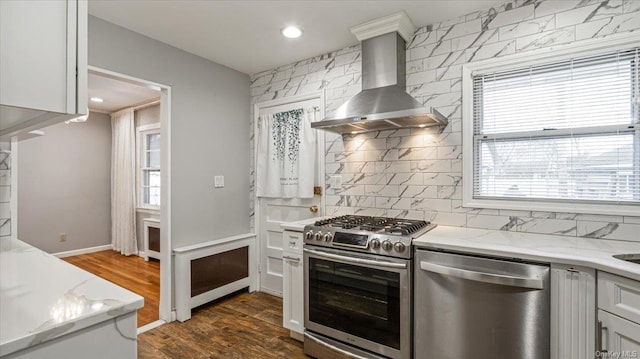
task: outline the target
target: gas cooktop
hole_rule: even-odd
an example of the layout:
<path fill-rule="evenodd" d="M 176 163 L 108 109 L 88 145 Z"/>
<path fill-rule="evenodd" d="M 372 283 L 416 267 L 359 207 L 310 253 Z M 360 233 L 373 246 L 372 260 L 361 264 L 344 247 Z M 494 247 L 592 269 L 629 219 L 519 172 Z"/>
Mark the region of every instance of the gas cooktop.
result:
<path fill-rule="evenodd" d="M 423 228 L 429 225 L 429 222 L 418 220 L 412 220 L 381 217 L 358 216 L 352 215 L 344 215 L 346 216 L 335 217 L 315 222 L 313 226 L 320 227 L 327 227 L 339 229 L 349 229 L 379 233 L 383 232 L 396 235 L 409 235 L 418 232 Z"/>
<path fill-rule="evenodd" d="M 381 217 L 346 215 L 317 221 L 313 224 L 305 226 L 305 244 L 316 246 L 339 248 L 347 250 L 371 253 L 379 255 L 407 258 L 411 258 L 411 241 L 437 226 L 427 221 Z"/>

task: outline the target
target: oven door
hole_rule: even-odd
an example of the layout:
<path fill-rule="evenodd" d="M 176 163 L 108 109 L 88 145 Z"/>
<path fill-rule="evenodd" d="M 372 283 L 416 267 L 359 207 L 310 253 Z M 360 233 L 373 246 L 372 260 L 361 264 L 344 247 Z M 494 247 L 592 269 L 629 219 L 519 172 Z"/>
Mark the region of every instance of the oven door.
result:
<path fill-rule="evenodd" d="M 304 275 L 305 291 L 305 329 L 324 335 L 391 358 L 410 358 L 411 354 L 411 261 L 373 255 L 364 255 L 346 251 L 314 248 L 305 245 L 304 251 L 305 271 Z"/>

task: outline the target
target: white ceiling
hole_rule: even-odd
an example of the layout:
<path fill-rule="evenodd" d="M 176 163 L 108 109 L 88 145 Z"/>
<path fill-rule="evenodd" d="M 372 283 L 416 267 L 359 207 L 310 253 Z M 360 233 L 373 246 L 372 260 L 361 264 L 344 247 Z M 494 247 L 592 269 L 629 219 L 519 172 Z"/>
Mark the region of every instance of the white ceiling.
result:
<path fill-rule="evenodd" d="M 94 73 L 89 73 L 88 78 L 88 92 L 89 98 L 94 97 L 98 97 L 104 100 L 102 103 L 88 102 L 90 110 L 98 112 L 108 113 L 112 113 L 125 108 L 131 107 L 152 101 L 160 97 L 160 92 L 146 87 L 98 75 Z"/>
<path fill-rule="evenodd" d="M 283 1 L 255 0 L 251 1 L 229 0 L 206 1 L 180 0 L 131 0 L 127 1 L 93 0 L 88 3 L 90 14 L 186 51 L 246 73 L 251 74 L 357 44 L 356 38 L 350 33 L 349 28 L 364 22 L 404 10 L 418 27 L 436 23 L 500 4 L 507 1 L 473 0 L 369 1 L 360 0 L 328 1 L 300 0 Z M 279 31 L 289 25 L 297 25 L 303 29 L 303 37 L 293 40 L 284 38 Z"/>

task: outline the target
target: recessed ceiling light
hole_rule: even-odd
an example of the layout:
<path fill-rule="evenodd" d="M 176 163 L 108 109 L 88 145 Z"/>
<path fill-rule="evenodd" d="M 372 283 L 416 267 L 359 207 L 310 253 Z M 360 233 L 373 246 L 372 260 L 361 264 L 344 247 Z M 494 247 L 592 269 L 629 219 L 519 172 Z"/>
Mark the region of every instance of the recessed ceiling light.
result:
<path fill-rule="evenodd" d="M 92 97 L 91 96 L 90 101 L 98 103 L 101 103 L 105 101 L 101 98 L 97 97 Z"/>
<path fill-rule="evenodd" d="M 355 134 L 354 135 L 358 133 L 357 131 L 351 131 L 351 134 Z"/>
<path fill-rule="evenodd" d="M 417 126 L 420 128 L 425 128 L 426 126 L 426 124 L 421 124 Z"/>
<path fill-rule="evenodd" d="M 289 26 L 281 30 L 283 36 L 287 37 L 288 38 L 297 38 L 301 36 L 302 32 L 302 30 L 295 26 Z"/>

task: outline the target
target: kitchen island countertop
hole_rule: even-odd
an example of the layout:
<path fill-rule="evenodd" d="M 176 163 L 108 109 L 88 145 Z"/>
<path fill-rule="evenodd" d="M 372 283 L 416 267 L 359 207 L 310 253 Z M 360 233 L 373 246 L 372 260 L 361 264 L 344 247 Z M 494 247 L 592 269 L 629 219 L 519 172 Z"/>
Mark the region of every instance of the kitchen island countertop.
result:
<path fill-rule="evenodd" d="M 640 280 L 640 264 L 633 263 L 614 258 L 614 254 L 627 254 L 640 253 L 640 242 L 607 240 L 579 237 L 575 237 L 480 229 L 444 226 L 439 226 L 420 237 L 413 240 L 413 245 L 419 248 L 436 249 L 510 258 L 516 258 L 533 261 L 590 267 L 636 280 Z"/>
<path fill-rule="evenodd" d="M 0 246 L 0 357 L 26 349 L 135 311 L 143 306 L 143 297 L 133 293 L 59 259 L 15 238 L 1 238 Z"/>

